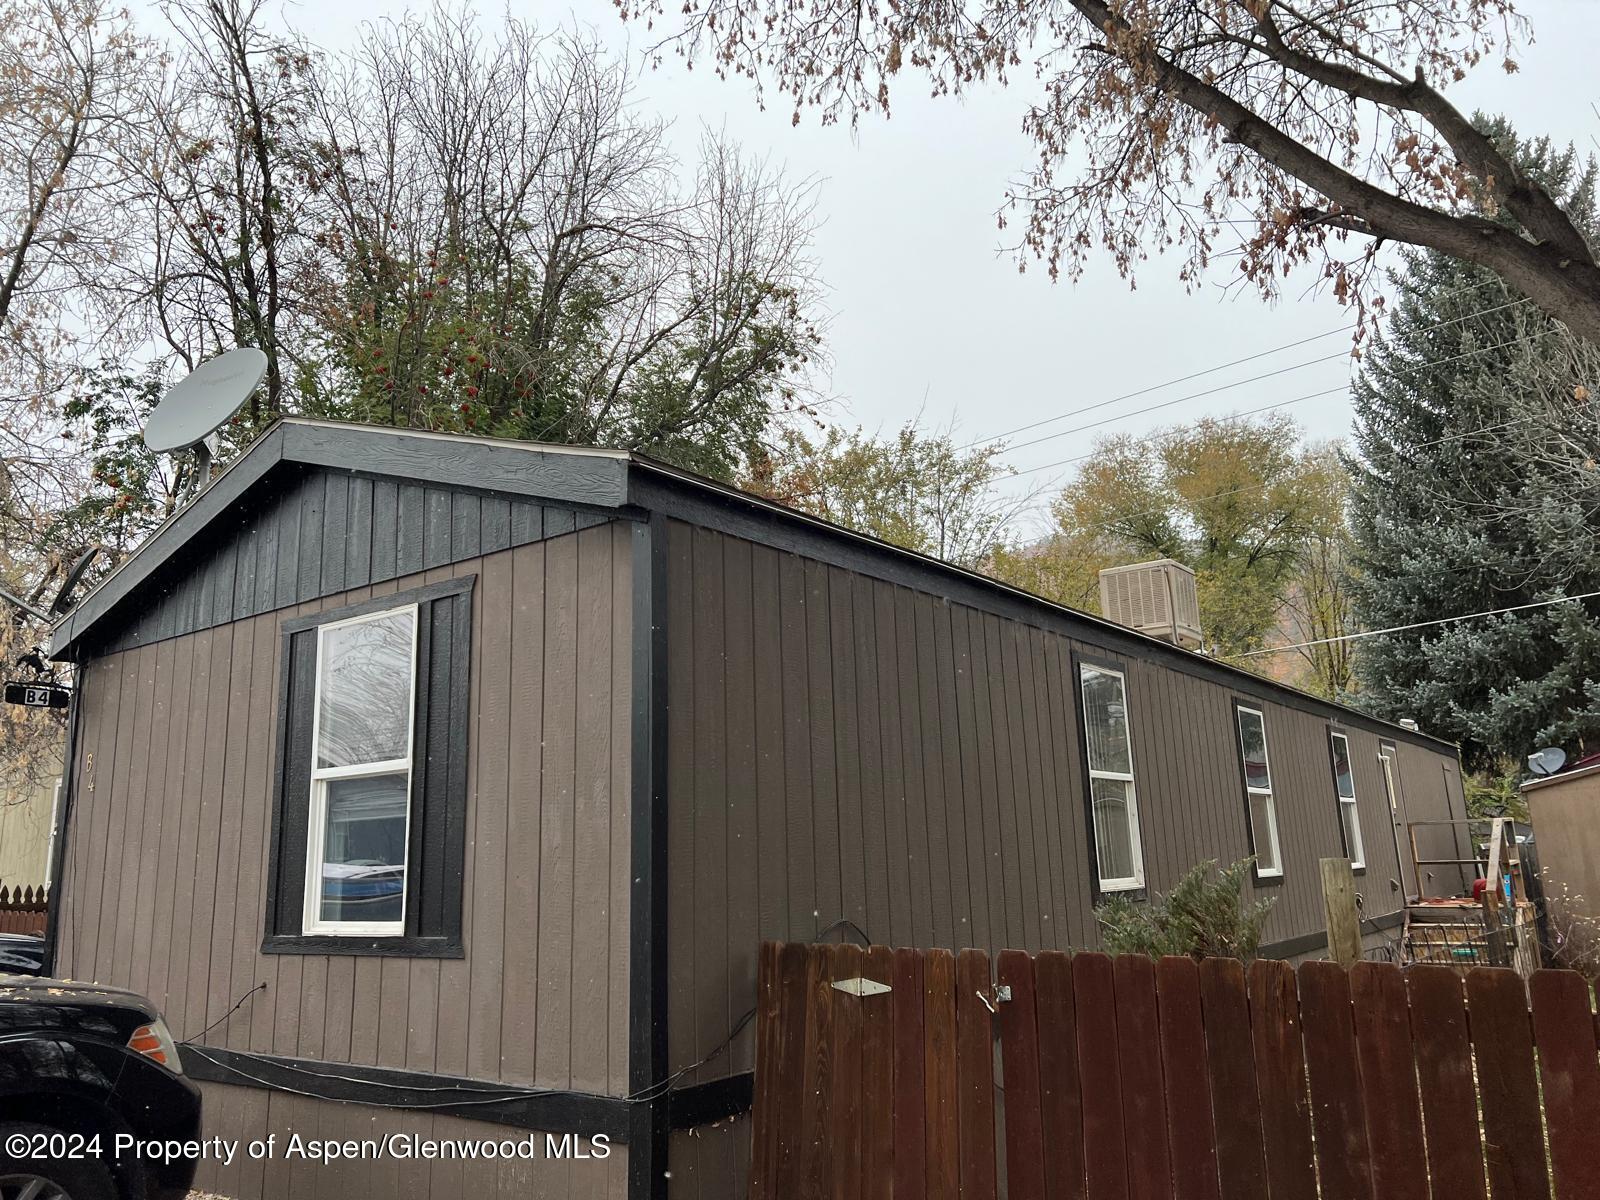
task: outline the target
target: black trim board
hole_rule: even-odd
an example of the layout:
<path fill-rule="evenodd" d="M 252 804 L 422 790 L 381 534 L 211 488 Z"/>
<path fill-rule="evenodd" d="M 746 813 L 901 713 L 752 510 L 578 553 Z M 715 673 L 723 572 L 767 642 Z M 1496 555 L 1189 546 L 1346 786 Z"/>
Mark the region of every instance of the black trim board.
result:
<path fill-rule="evenodd" d="M 670 1092 L 670 1125 L 673 1130 L 692 1129 L 750 1112 L 753 1106 L 754 1072 L 743 1072 L 689 1088 L 675 1089 Z"/>
<path fill-rule="evenodd" d="M 640 1094 L 668 1075 L 667 786 L 667 539 L 664 519 L 655 516 L 632 525 L 631 564 L 632 589 L 631 638 L 631 844 L 632 882 L 630 899 L 629 1092 Z M 665 1200 L 668 1191 L 671 1114 L 668 1096 L 635 1105 L 631 1117 L 628 1194 L 631 1200 Z"/>
<path fill-rule="evenodd" d="M 346 620 L 412 604 L 421 604 L 471 591 L 478 576 L 473 572 L 455 576 L 401 592 L 385 594 L 366 601 L 282 620 L 279 627 L 280 634 L 287 636 L 333 622 Z"/>
<path fill-rule="evenodd" d="M 524 1130 L 585 1135 L 604 1134 L 614 1143 L 628 1145 L 634 1111 L 653 1106 L 620 1097 L 580 1091 L 530 1088 L 495 1081 L 379 1067 L 255 1053 L 187 1043 L 178 1047 L 185 1071 L 192 1079 L 402 1111 L 431 1111 Z M 670 1111 L 669 1130 L 689 1129 L 750 1111 L 753 1098 L 753 1074 L 745 1073 L 707 1083 L 669 1090 L 657 1107 Z"/>
<path fill-rule="evenodd" d="M 1258 957 L 1272 959 L 1287 959 L 1314 952 L 1327 946 L 1326 930 L 1302 935 L 1262 945 L 1258 950 Z M 1362 918 L 1360 924 L 1364 933 L 1372 931 L 1384 931 L 1404 924 L 1405 914 L 1402 910 L 1369 918 Z"/>
<path fill-rule="evenodd" d="M 619 1143 L 628 1141 L 630 1104 L 626 1099 L 585 1092 L 531 1089 L 489 1081 L 385 1068 L 260 1054 L 185 1044 L 179 1050 L 186 1074 L 198 1080 L 307 1095 L 326 1100 L 408 1111 L 424 1110 L 528 1130 L 589 1135 L 602 1134 Z"/>
<path fill-rule="evenodd" d="M 50 847 L 50 882 L 44 951 L 41 968 L 41 975 L 52 976 L 58 974 L 56 969 L 61 912 L 65 905 L 68 889 L 62 885 L 75 796 L 77 746 L 81 722 L 81 702 L 85 673 L 81 665 L 76 668 L 68 715 L 60 802 L 56 812 L 52 843 Z"/>

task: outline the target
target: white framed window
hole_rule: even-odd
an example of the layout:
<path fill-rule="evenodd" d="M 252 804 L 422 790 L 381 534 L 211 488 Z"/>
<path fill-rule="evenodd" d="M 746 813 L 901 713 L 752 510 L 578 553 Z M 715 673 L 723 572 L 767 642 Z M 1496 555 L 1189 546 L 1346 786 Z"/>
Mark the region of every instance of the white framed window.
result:
<path fill-rule="evenodd" d="M 1281 878 L 1284 873 L 1263 712 L 1240 705 L 1236 709 L 1239 739 L 1251 840 L 1257 877 Z"/>
<path fill-rule="evenodd" d="M 1100 892 L 1135 890 L 1145 885 L 1124 673 L 1110 668 L 1080 663 L 1080 675 L 1090 807 Z"/>
<path fill-rule="evenodd" d="M 1364 846 L 1355 789 L 1352 761 L 1347 736 L 1338 732 L 1330 732 L 1332 759 L 1341 826 L 1346 853 L 1354 869 L 1364 869 Z"/>
<path fill-rule="evenodd" d="M 303 928 L 306 935 L 391 936 L 405 933 L 411 810 L 418 612 L 416 603 L 319 625 L 317 641 Z"/>

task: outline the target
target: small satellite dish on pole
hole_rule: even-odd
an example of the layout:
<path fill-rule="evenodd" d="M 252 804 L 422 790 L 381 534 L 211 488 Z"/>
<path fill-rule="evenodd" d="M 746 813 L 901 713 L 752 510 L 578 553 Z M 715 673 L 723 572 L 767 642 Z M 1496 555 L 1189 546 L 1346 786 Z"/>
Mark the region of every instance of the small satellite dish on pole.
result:
<path fill-rule="evenodd" d="M 233 418 L 265 376 L 268 363 L 265 353 L 253 348 L 236 348 L 205 362 L 168 390 L 148 419 L 143 435 L 147 447 L 156 453 L 177 454 L 192 450 L 196 459 L 191 495 L 209 483 L 210 470 L 218 449 L 214 433 Z"/>
<path fill-rule="evenodd" d="M 1552 775 L 1560 771 L 1567 761 L 1566 753 L 1558 747 L 1547 747 L 1539 750 L 1527 757 L 1527 765 L 1534 775 L 1543 777 Z"/>

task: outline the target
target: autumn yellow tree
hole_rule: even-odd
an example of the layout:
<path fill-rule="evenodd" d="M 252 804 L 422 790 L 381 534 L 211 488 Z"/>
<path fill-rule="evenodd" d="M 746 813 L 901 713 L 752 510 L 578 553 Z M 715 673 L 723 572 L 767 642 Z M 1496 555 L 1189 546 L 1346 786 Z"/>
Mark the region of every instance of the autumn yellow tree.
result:
<path fill-rule="evenodd" d="M 1012 525 L 1033 499 L 1030 493 L 1003 493 L 996 485 L 1009 473 L 1000 460 L 1003 444 L 962 449 L 946 430 L 926 430 L 909 421 L 892 435 L 883 437 L 833 426 L 815 436 L 794 428 L 783 431 L 773 449 L 755 459 L 742 485 L 765 496 L 883 540 L 963 567 L 983 566 L 1012 535 Z"/>
<path fill-rule="evenodd" d="M 1104 567 L 1166 556 L 1195 569 L 1206 649 L 1223 656 L 1261 647 L 1291 618 L 1290 601 L 1308 598 L 1306 572 L 1321 541 L 1338 537 L 1343 525 L 1343 468 L 1330 448 L 1304 445 L 1294 422 L 1281 414 L 1255 420 L 1207 419 L 1144 439 L 1125 434 L 1101 440 L 1080 472 L 1051 505 L 1055 528 L 1040 543 L 1003 550 L 990 564 L 997 576 L 1076 607 L 1097 608 L 1097 572 Z"/>

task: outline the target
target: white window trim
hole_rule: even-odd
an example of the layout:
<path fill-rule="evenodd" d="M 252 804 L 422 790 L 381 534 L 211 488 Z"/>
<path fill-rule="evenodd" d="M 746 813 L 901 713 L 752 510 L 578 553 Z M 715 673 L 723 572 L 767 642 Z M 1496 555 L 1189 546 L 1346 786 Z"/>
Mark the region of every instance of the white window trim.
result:
<path fill-rule="evenodd" d="M 302 930 L 303 935 L 364 937 L 404 935 L 410 881 L 409 849 L 413 791 L 413 763 L 417 676 L 417 650 L 419 606 L 414 603 L 326 623 L 317 627 L 317 652 L 313 678 L 314 705 L 311 747 L 311 773 Z M 389 617 L 399 613 L 411 614 L 410 684 L 408 699 L 406 750 L 405 757 L 348 766 L 321 768 L 317 766 L 320 737 L 322 668 L 324 640 L 330 631 Z M 401 900 L 401 920 L 391 922 L 351 922 L 321 920 L 322 877 L 328 781 L 400 773 L 406 773 L 406 825 L 404 837 L 405 855 Z"/>
<path fill-rule="evenodd" d="M 1084 755 L 1089 781 L 1088 805 L 1091 825 L 1088 831 L 1100 893 L 1138 890 L 1145 886 L 1145 879 L 1135 778 L 1131 734 L 1131 711 L 1128 699 L 1125 673 L 1116 669 L 1088 662 L 1079 663 L 1080 702 L 1083 709 Z M 1130 771 L 1126 773 L 1095 769 L 1090 749 L 1089 718 L 1084 675 L 1088 670 L 1115 677 L 1120 686 L 1128 741 L 1128 759 Z M 1095 827 L 1096 813 L 1092 786 L 1095 778 L 1127 782 L 1128 819 L 1130 830 L 1130 850 L 1135 872 L 1131 876 L 1109 878 L 1102 876 L 1098 852 L 1099 841 Z"/>
<path fill-rule="evenodd" d="M 1341 806 L 1348 805 L 1352 819 L 1350 826 L 1354 834 L 1355 846 L 1345 848 L 1349 852 L 1352 869 L 1360 870 L 1365 868 L 1365 856 L 1364 837 L 1356 795 L 1354 760 L 1347 735 L 1332 730 L 1330 738 L 1343 743 L 1351 781 L 1351 795 L 1348 799 L 1339 794 L 1336 758 L 1333 763 L 1336 799 Z M 1344 823 L 1341 819 L 1341 834 L 1344 834 Z"/>
<path fill-rule="evenodd" d="M 1282 878 L 1284 873 L 1275 802 L 1264 711 L 1238 704 L 1236 708 L 1236 731 L 1238 735 L 1247 801 L 1247 820 L 1249 821 L 1253 849 L 1262 845 L 1259 834 L 1255 827 L 1254 805 L 1250 802 L 1253 797 L 1264 796 L 1266 800 L 1268 839 L 1275 867 L 1270 869 L 1261 868 L 1258 858 L 1254 868 L 1259 878 Z M 1244 757 L 1245 753 L 1242 717 L 1246 712 L 1260 720 L 1264 764 L 1267 774 L 1266 788 L 1255 787 L 1250 784 L 1248 770 Z"/>

